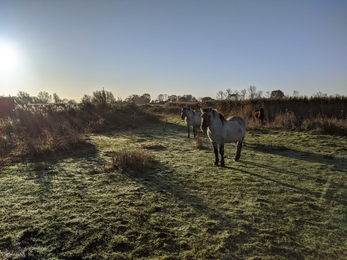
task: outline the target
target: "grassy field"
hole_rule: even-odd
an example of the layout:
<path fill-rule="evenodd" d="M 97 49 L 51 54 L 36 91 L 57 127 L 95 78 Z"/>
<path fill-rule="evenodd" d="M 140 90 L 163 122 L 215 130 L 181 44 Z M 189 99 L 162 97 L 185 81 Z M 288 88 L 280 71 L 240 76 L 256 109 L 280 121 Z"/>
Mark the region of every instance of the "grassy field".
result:
<path fill-rule="evenodd" d="M 187 138 L 186 128 L 181 120 L 177 118 L 169 118 L 142 128 L 84 136 L 89 144 L 65 156 L 48 157 L 45 161 L 28 162 L 5 166 L 0 169 L 0 259 L 347 259 L 347 138 L 301 132 L 291 132 L 262 129 L 248 131 L 240 161 L 232 162 L 236 148 L 230 144 L 226 145 L 226 168 L 213 166 L 214 156 L 212 148 L 207 138 L 203 136 L 199 148 L 196 139 Z M 112 155 L 123 149 L 134 151 L 145 151 L 156 160 L 148 170 L 134 171 L 113 167 Z"/>

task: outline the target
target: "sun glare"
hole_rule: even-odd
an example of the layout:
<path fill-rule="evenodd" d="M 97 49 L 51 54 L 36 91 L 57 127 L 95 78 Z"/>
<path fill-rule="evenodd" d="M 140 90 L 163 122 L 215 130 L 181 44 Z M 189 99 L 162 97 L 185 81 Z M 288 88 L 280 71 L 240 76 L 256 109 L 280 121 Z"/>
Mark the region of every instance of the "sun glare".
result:
<path fill-rule="evenodd" d="M 5 44 L 1 44 L 0 42 L 0 71 L 10 71 L 17 67 L 17 55 L 15 51 L 11 46 Z"/>

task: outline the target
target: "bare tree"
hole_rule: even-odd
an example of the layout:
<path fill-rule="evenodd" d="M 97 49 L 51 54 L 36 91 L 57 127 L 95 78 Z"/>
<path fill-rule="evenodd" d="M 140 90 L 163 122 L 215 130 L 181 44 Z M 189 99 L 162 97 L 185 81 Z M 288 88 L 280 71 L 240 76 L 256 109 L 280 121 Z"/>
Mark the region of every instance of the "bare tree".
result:
<path fill-rule="evenodd" d="M 260 99 L 260 97 L 261 99 L 263 95 L 263 91 L 260 91 L 256 92 L 256 98 Z"/>
<path fill-rule="evenodd" d="M 164 94 L 159 94 L 156 100 L 158 102 L 163 102 L 164 100 L 164 96 L 165 98 Z"/>
<path fill-rule="evenodd" d="M 233 94 L 233 98 L 236 100 L 239 100 L 240 98 L 240 94 L 236 89 Z"/>
<path fill-rule="evenodd" d="M 172 102 L 176 102 L 178 98 L 177 99 L 177 95 L 170 95 L 169 97 L 168 95 L 168 100 Z"/>
<path fill-rule="evenodd" d="M 298 97 L 299 95 L 299 91 L 295 90 L 293 92 L 293 97 Z"/>
<path fill-rule="evenodd" d="M 197 100 L 194 96 L 190 94 L 183 95 L 183 97 L 189 102 L 196 102 Z"/>
<path fill-rule="evenodd" d="M 249 98 L 252 99 L 254 99 L 256 96 L 256 87 L 251 85 L 248 90 L 249 94 Z"/>
<path fill-rule="evenodd" d="M 139 98 L 136 103 L 143 104 L 147 104 L 151 101 L 151 97 L 150 94 L 146 93 L 141 96 Z"/>
<path fill-rule="evenodd" d="M 247 90 L 246 89 L 242 89 L 244 90 L 241 90 L 240 95 L 240 99 L 242 100 L 246 99 Z"/>
<path fill-rule="evenodd" d="M 230 100 L 232 96 L 232 92 L 231 89 L 228 88 L 228 90 L 227 88 L 224 94 L 225 99 Z"/>
<path fill-rule="evenodd" d="M 19 91 L 17 95 L 17 96 L 16 100 L 18 104 L 25 105 L 29 103 L 30 101 L 30 104 L 33 100 L 33 99 L 28 93 L 21 91 Z"/>
<path fill-rule="evenodd" d="M 137 103 L 137 102 L 139 99 L 139 95 L 135 94 L 133 94 L 129 96 L 125 99 L 126 102 L 130 102 Z"/>
<path fill-rule="evenodd" d="M 113 92 L 105 91 L 104 89 L 100 91 L 94 91 L 93 94 L 92 101 L 95 105 L 99 106 L 104 107 L 108 105 L 111 105 L 115 103 L 115 99 L 113 94 L 111 93 Z"/>
<path fill-rule="evenodd" d="M 328 95 L 327 94 L 320 91 L 316 92 L 318 93 L 313 94 L 313 97 L 317 98 L 328 97 Z"/>
<path fill-rule="evenodd" d="M 42 103 L 45 103 L 46 104 L 51 102 L 52 100 L 52 94 L 51 96 L 48 92 L 44 91 L 40 91 L 37 96 L 38 101 Z"/>
<path fill-rule="evenodd" d="M 54 103 L 56 103 L 57 104 L 62 102 L 62 101 L 58 95 L 59 94 L 55 93 L 53 95 L 53 99 Z"/>
<path fill-rule="evenodd" d="M 285 97 L 284 93 L 280 90 L 275 90 L 271 92 L 271 94 L 270 98 L 279 99 L 283 98 Z"/>
<path fill-rule="evenodd" d="M 204 97 L 200 98 L 200 101 L 204 102 L 206 101 L 210 101 L 214 100 L 210 97 Z"/>
<path fill-rule="evenodd" d="M 220 90 L 217 94 L 216 99 L 219 100 L 224 100 L 224 92 Z"/>

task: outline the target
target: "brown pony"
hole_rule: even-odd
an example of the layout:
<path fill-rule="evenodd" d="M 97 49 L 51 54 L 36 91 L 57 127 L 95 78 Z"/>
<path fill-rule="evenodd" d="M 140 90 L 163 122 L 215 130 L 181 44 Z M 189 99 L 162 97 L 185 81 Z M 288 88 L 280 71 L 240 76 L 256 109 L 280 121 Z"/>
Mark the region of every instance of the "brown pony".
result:
<path fill-rule="evenodd" d="M 263 108 L 259 108 L 261 109 L 254 110 L 252 113 L 253 120 L 261 123 L 262 125 L 264 122 L 264 110 Z"/>

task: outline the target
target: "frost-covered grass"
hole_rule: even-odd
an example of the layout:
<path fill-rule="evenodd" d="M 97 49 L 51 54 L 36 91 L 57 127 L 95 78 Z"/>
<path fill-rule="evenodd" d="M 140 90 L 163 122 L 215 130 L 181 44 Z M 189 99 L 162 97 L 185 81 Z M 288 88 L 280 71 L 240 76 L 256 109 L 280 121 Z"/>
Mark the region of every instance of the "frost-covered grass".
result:
<path fill-rule="evenodd" d="M 7 259 L 331 259 L 347 259 L 347 142 L 346 138 L 300 132 L 293 132 L 256 129 L 248 131 L 240 161 L 232 162 L 236 148 L 230 144 L 226 145 L 226 168 L 213 166 L 214 156 L 212 147 L 205 136 L 201 139 L 187 138 L 186 128 L 179 118 L 167 118 L 160 122 L 138 129 L 130 129 L 88 136 L 85 140 L 91 144 L 64 157 L 58 157 L 42 162 L 13 164 L 0 169 L 0 259 Z M 128 151 L 148 155 L 151 163 L 142 170 L 124 167 L 114 167 L 114 154 Z"/>

